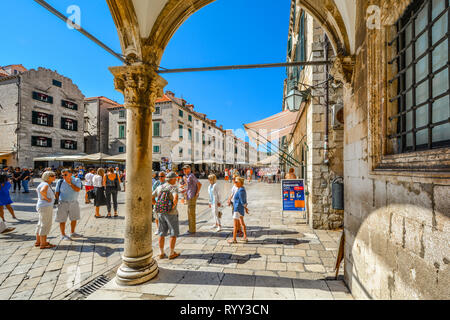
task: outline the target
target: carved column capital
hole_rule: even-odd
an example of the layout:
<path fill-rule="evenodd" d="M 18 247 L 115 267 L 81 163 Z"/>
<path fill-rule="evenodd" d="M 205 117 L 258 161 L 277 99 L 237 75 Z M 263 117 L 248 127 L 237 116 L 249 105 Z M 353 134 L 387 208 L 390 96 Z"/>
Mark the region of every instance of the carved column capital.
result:
<path fill-rule="evenodd" d="M 339 81 L 343 83 L 345 87 L 350 87 L 352 83 L 353 73 L 354 73 L 355 59 L 353 56 L 344 56 L 338 55 L 335 59 L 332 66 L 330 73 L 334 78 L 334 79 Z"/>
<path fill-rule="evenodd" d="M 413 0 L 384 0 L 382 4 L 381 13 L 381 23 L 384 25 L 393 25 L 401 16 L 407 7 L 412 1 Z"/>
<path fill-rule="evenodd" d="M 167 85 L 167 81 L 160 76 L 154 69 L 146 65 L 139 64 L 137 65 L 114 67 L 109 68 L 114 77 L 115 88 L 124 94 L 125 102 L 124 104 L 125 108 L 150 108 L 153 113 L 155 104 L 157 99 L 163 96 L 163 88 Z"/>

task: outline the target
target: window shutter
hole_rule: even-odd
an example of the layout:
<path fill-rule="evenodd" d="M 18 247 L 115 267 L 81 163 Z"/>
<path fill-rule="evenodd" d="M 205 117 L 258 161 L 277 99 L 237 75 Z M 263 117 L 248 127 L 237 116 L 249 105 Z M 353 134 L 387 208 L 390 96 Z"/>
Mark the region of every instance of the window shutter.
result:
<path fill-rule="evenodd" d="M 48 147 L 52 147 L 52 139 L 51 138 L 47 138 L 47 145 Z"/>
<path fill-rule="evenodd" d="M 32 111 L 32 124 L 37 124 L 38 112 L 34 111 Z"/>
<path fill-rule="evenodd" d="M 53 97 L 49 96 L 48 97 L 48 103 L 53 104 Z"/>
<path fill-rule="evenodd" d="M 36 146 L 37 144 L 37 137 L 36 136 L 32 136 L 31 139 L 31 144 L 32 146 Z"/>
<path fill-rule="evenodd" d="M 77 142 L 75 141 L 74 140 L 73 147 L 74 145 L 73 149 L 76 150 L 77 150 Z"/>
<path fill-rule="evenodd" d="M 78 121 L 74 120 L 73 123 L 74 121 L 74 131 L 78 131 Z"/>
<path fill-rule="evenodd" d="M 49 127 L 53 127 L 53 115 L 48 115 L 48 125 Z"/>
<path fill-rule="evenodd" d="M 60 145 L 61 149 L 65 149 L 65 141 L 64 140 L 60 140 Z"/>
<path fill-rule="evenodd" d="M 65 118 L 61 117 L 61 129 L 65 129 L 65 125 L 64 127 L 65 122 Z"/>

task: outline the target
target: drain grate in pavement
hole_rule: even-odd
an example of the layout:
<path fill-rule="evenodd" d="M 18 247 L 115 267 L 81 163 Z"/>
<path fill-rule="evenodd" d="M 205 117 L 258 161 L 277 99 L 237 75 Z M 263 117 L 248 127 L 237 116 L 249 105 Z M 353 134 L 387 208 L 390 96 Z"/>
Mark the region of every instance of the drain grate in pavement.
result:
<path fill-rule="evenodd" d="M 111 279 L 108 277 L 104 275 L 100 275 L 92 281 L 88 283 L 82 287 L 76 290 L 77 293 L 81 295 L 80 299 L 83 299 L 90 295 L 101 288 L 108 283 Z"/>

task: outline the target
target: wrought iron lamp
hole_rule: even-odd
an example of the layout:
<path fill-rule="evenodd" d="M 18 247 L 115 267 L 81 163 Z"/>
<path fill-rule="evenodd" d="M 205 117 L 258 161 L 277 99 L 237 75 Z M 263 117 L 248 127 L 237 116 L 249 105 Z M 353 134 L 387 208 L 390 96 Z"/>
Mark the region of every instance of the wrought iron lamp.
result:
<path fill-rule="evenodd" d="M 286 97 L 285 98 L 285 104 L 287 109 L 292 112 L 296 112 L 300 110 L 301 104 L 309 99 L 311 93 L 311 89 L 309 88 L 305 90 L 300 91 L 294 88 L 295 89 L 290 90 Z"/>

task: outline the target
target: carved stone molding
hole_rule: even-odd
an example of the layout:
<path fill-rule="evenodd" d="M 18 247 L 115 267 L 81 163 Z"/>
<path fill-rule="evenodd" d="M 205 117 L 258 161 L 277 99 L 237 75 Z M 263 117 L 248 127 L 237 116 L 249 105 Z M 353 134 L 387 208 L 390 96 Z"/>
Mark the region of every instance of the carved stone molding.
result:
<path fill-rule="evenodd" d="M 338 55 L 335 59 L 331 68 L 330 73 L 335 79 L 343 83 L 346 88 L 350 88 L 352 84 L 352 80 L 354 71 L 355 61 L 355 56 L 344 56 Z"/>
<path fill-rule="evenodd" d="M 142 64 L 137 65 L 114 67 L 109 68 L 114 76 L 114 83 L 116 89 L 124 94 L 125 101 L 124 108 L 145 108 L 150 107 L 152 112 L 154 112 L 155 103 L 157 99 L 163 96 L 163 88 L 167 85 L 167 81 L 157 74 L 154 69 Z"/>
<path fill-rule="evenodd" d="M 383 25 L 393 25 L 400 18 L 407 7 L 412 1 L 413 0 L 384 0 L 383 2 L 382 0 L 381 15 L 381 21 Z"/>

